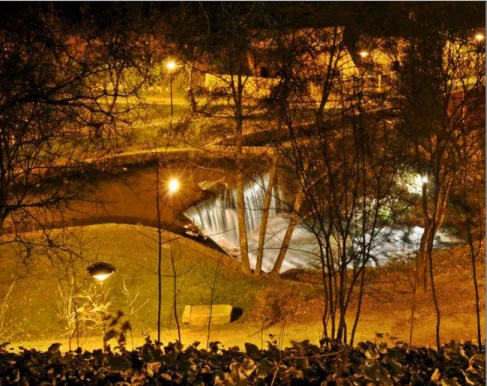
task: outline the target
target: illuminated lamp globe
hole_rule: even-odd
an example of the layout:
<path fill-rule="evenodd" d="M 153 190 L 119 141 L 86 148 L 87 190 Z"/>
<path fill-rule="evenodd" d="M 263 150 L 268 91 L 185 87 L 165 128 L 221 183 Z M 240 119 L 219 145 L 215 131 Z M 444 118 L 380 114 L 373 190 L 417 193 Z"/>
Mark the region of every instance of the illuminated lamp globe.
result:
<path fill-rule="evenodd" d="M 171 193 L 174 193 L 178 191 L 180 186 L 180 184 L 178 180 L 176 179 L 172 179 L 169 181 L 168 188 Z"/>
<path fill-rule="evenodd" d="M 112 275 L 115 271 L 115 267 L 107 263 L 102 262 L 98 262 L 91 265 L 87 268 L 89 274 L 97 280 L 101 282 L 102 282 Z"/>
<path fill-rule="evenodd" d="M 166 68 L 170 71 L 172 71 L 176 69 L 177 65 L 175 61 L 171 60 L 166 63 Z"/>
<path fill-rule="evenodd" d="M 360 51 L 359 54 L 362 58 L 365 58 L 370 54 L 366 51 Z"/>
<path fill-rule="evenodd" d="M 483 41 L 485 38 L 485 37 L 482 33 L 478 33 L 475 35 L 475 39 L 479 42 Z"/>

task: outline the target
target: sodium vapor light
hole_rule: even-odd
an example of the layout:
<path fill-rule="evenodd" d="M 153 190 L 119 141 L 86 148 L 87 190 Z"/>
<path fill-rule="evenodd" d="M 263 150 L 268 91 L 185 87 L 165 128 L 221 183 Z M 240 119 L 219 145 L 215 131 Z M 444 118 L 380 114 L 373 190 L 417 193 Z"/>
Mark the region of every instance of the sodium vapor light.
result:
<path fill-rule="evenodd" d="M 115 271 L 115 267 L 107 263 L 102 262 L 98 262 L 91 265 L 87 268 L 88 272 L 92 277 L 101 282 L 102 282 L 112 275 Z"/>
<path fill-rule="evenodd" d="M 171 179 L 169 182 L 168 187 L 170 192 L 173 193 L 179 190 L 180 184 L 178 180 L 176 179 Z"/>
<path fill-rule="evenodd" d="M 485 37 L 482 33 L 478 33 L 475 35 L 475 39 L 479 42 L 483 41 L 485 38 Z"/>
<path fill-rule="evenodd" d="M 166 63 L 166 68 L 170 71 L 172 71 L 176 69 L 177 65 L 175 61 L 173 60 L 171 60 Z"/>

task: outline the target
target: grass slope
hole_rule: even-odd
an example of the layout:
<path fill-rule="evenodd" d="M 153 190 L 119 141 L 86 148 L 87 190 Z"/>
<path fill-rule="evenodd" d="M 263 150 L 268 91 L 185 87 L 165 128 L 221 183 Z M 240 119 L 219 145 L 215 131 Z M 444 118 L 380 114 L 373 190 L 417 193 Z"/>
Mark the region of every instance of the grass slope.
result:
<path fill-rule="evenodd" d="M 321 332 L 322 301 L 318 275 L 308 272 L 290 272 L 285 275 L 289 280 L 245 276 L 237 270 L 235 262 L 194 242 L 186 240 L 166 240 L 174 235 L 164 234 L 166 242 L 163 249 L 163 302 L 162 317 L 165 342 L 177 338 L 173 314 L 174 284 L 172 277 L 171 253 L 175 260 L 178 312 L 180 318 L 185 304 L 198 305 L 209 304 L 211 291 L 210 285 L 219 266 L 214 303 L 229 304 L 243 309 L 243 318 L 230 324 L 213 328 L 211 339 L 242 347 L 245 342 L 253 342 L 259 346 L 268 339 L 267 333 L 283 334 L 283 342 L 308 339 L 317 342 Z M 118 271 L 103 285 L 112 300 L 111 311 L 131 312 L 128 303 L 136 297 L 133 307 L 139 310 L 129 317 L 134 327 L 134 345 L 143 343 L 143 332 L 155 337 L 157 314 L 157 234 L 154 229 L 138 226 L 108 224 L 68 229 L 67 234 L 56 230 L 58 241 L 68 240 L 72 248 L 83 256 L 83 260 L 76 263 L 77 281 L 81 291 L 101 287 L 86 273 L 86 266 L 95 261 L 103 261 L 113 264 Z M 54 341 L 60 341 L 65 333 L 66 322 L 59 316 L 59 277 L 66 278 L 66 264 L 69 254 L 35 247 L 26 265 L 17 263 L 18 252 L 12 243 L 0 246 L 0 291 L 6 291 L 13 272 L 20 276 L 13 288 L 4 317 L 0 303 L 0 338 L 32 346 L 46 348 Z M 387 266 L 368 271 L 367 287 L 356 341 L 374 340 L 376 331 L 408 341 L 410 322 L 411 287 L 406 273 L 411 269 L 403 262 L 392 262 Z M 475 339 L 475 313 L 471 269 L 464 247 L 458 247 L 437 251 L 435 255 L 435 278 L 442 317 L 442 341 Z M 414 344 L 434 344 L 435 315 L 430 291 L 419 290 L 417 297 Z M 288 313 L 284 332 L 277 323 L 261 334 L 261 307 L 273 308 L 272 298 L 280 299 L 277 311 Z M 206 341 L 207 328 L 183 328 L 183 342 Z M 91 332 L 92 337 L 82 336 L 82 346 L 95 348 L 100 346 L 100 333 Z M 478 267 L 481 295 L 485 290 L 485 262 L 482 258 Z M 347 325 L 353 325 L 354 301 Z M 129 292 L 128 298 L 123 292 L 124 283 Z M 482 295 L 481 308 L 485 311 L 485 300 Z M 482 316 L 483 332 L 486 319 Z M 226 263 L 218 266 L 218 260 Z M 0 292 L 0 301 L 4 293 Z"/>
<path fill-rule="evenodd" d="M 154 229 L 138 226 L 108 224 L 76 228 L 72 228 L 68 234 L 57 232 L 58 241 L 68 241 L 72 248 L 84 258 L 75 264 L 76 278 L 80 291 L 88 291 L 90 287 L 99 291 L 101 287 L 87 274 L 86 267 L 92 262 L 103 261 L 116 266 L 116 273 L 106 280 L 103 290 L 109 293 L 112 311 L 120 310 L 130 314 L 129 303 L 136 297 L 133 308 L 138 310 L 130 318 L 135 331 L 152 333 L 156 330 L 158 286 L 157 281 L 157 233 Z M 175 320 L 173 315 L 174 285 L 171 255 L 174 260 L 176 275 L 177 310 L 180 319 L 185 305 L 204 305 L 210 303 L 211 285 L 217 277 L 213 304 L 228 304 L 243 309 L 243 321 L 249 320 L 256 293 L 266 286 L 283 286 L 317 292 L 311 287 L 291 282 L 282 283 L 279 279 L 248 277 L 237 271 L 230 258 L 191 241 L 178 239 L 174 234 L 164 234 L 163 259 L 162 320 L 164 328 L 175 328 Z M 0 246 L 1 263 L 0 282 L 4 291 L 14 271 L 21 277 L 13 287 L 5 320 L 10 321 L 15 328 L 12 338 L 19 340 L 58 339 L 65 328 L 66 324 L 59 314 L 60 299 L 59 292 L 59 277 L 64 285 L 67 274 L 72 277 L 70 269 L 65 267 L 70 254 L 36 249 L 27 261 L 27 265 L 17 263 L 18 249 L 11 244 Z M 128 298 L 124 292 L 124 285 L 129 293 Z M 168 237 L 176 238 L 168 241 Z"/>

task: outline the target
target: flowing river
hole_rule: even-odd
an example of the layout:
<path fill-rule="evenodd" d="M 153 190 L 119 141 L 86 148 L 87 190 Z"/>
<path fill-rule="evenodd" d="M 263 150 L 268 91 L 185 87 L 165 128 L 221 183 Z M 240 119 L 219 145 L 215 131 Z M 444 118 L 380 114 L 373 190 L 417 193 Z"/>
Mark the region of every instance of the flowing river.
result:
<path fill-rule="evenodd" d="M 235 187 L 235 173 L 231 170 L 207 169 L 208 168 L 173 166 L 159 169 L 161 198 L 160 209 L 162 226 L 176 233 L 187 236 L 186 227 L 194 222 L 208 238 L 193 236 L 193 238 L 211 247 L 224 250 L 236 258 L 240 256 L 237 214 L 237 193 Z M 86 201 L 78 203 L 60 216 L 46 219 L 45 223 L 55 227 L 64 226 L 110 223 L 140 224 L 154 227 L 158 224 L 156 205 L 156 178 L 155 165 L 143 165 L 127 169 L 121 167 L 117 174 L 96 173 L 93 177 L 97 189 Z M 279 179 L 273 191 L 268 224 L 265 236 L 263 270 L 268 271 L 272 268 L 279 252 L 288 223 L 290 207 L 294 194 L 289 192 L 289 182 Z M 248 179 L 244 192 L 246 208 L 245 214 L 250 258 L 253 268 L 258 245 L 264 195 L 268 180 L 268 174 L 259 172 Z M 384 229 L 377 239 L 376 244 L 372 251 L 377 261 L 412 252 L 417 248 L 423 229 L 418 226 L 411 229 Z M 297 224 L 282 267 L 281 272 L 294 268 L 304 268 L 316 266 L 318 262 L 316 257 L 317 245 L 314 235 L 303 224 Z M 455 240 L 444 232 L 439 232 L 435 242 L 437 246 L 446 246 Z M 167 183 L 174 178 L 178 180 L 180 185 L 178 192 L 170 194 Z M 219 193 L 215 194 L 204 188 L 216 183 L 220 183 Z"/>
<path fill-rule="evenodd" d="M 199 226 L 204 233 L 229 253 L 238 257 L 240 252 L 237 216 L 237 192 L 235 188 L 226 190 L 216 197 L 201 202 L 185 211 L 186 216 Z M 289 211 L 292 200 L 280 186 L 274 187 L 265 239 L 263 270 L 267 271 L 271 270 L 278 255 L 289 221 Z M 374 257 L 373 262 L 379 263 L 392 257 L 403 256 L 417 250 L 421 236 L 424 230 L 417 226 L 410 229 L 398 229 L 384 228 L 374 240 L 371 253 Z M 262 214 L 262 205 L 268 184 L 268 174 L 261 177 L 257 177 L 247 183 L 244 192 L 244 198 L 246 207 L 245 216 L 251 266 L 254 267 L 259 240 L 259 232 Z M 286 254 L 286 258 L 281 268 L 281 272 L 294 268 L 306 268 L 318 266 L 317 250 L 318 246 L 314 235 L 304 224 L 298 224 L 294 230 L 289 249 Z M 449 245 L 456 240 L 446 233 L 440 231 L 435 240 L 435 246 L 442 247 Z"/>

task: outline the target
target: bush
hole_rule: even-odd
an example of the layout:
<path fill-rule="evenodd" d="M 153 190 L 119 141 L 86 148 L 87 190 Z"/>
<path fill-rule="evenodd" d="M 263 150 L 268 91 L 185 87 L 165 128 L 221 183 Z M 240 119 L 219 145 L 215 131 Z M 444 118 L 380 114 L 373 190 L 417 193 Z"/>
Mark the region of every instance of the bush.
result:
<path fill-rule="evenodd" d="M 270 286 L 256 292 L 254 306 L 252 310 L 252 319 L 255 321 L 264 322 L 265 327 L 269 327 L 276 324 L 302 323 L 304 321 L 311 320 L 316 314 L 317 310 L 322 310 L 323 306 L 323 300 L 315 293 L 315 289 L 310 288 L 309 293 L 305 293 L 302 287 L 300 287 L 289 284 L 285 286 Z"/>
<path fill-rule="evenodd" d="M 268 350 L 260 350 L 254 345 L 246 343 L 246 352 L 241 352 L 238 348 L 220 349 L 218 342 L 210 343 L 210 350 L 199 350 L 197 342 L 183 350 L 180 344 L 157 345 L 147 339 L 144 345 L 132 351 L 127 351 L 122 343 L 117 352 L 97 350 L 92 352 L 77 350 L 62 354 L 59 349 L 60 344 L 53 344 L 47 352 L 24 349 L 17 353 L 7 349 L 5 344 L 0 346 L 0 385 L 125 385 L 134 384 L 157 385 L 362 385 L 448 385 L 480 384 L 485 382 L 485 357 L 476 345 L 469 342 L 461 344 L 451 343 L 442 347 L 439 351 L 429 348 L 414 348 L 400 342 L 390 349 L 385 343 L 375 344 L 370 342 L 360 343 L 355 348 L 334 343 L 329 350 L 303 341 L 281 351 L 270 343 Z"/>

